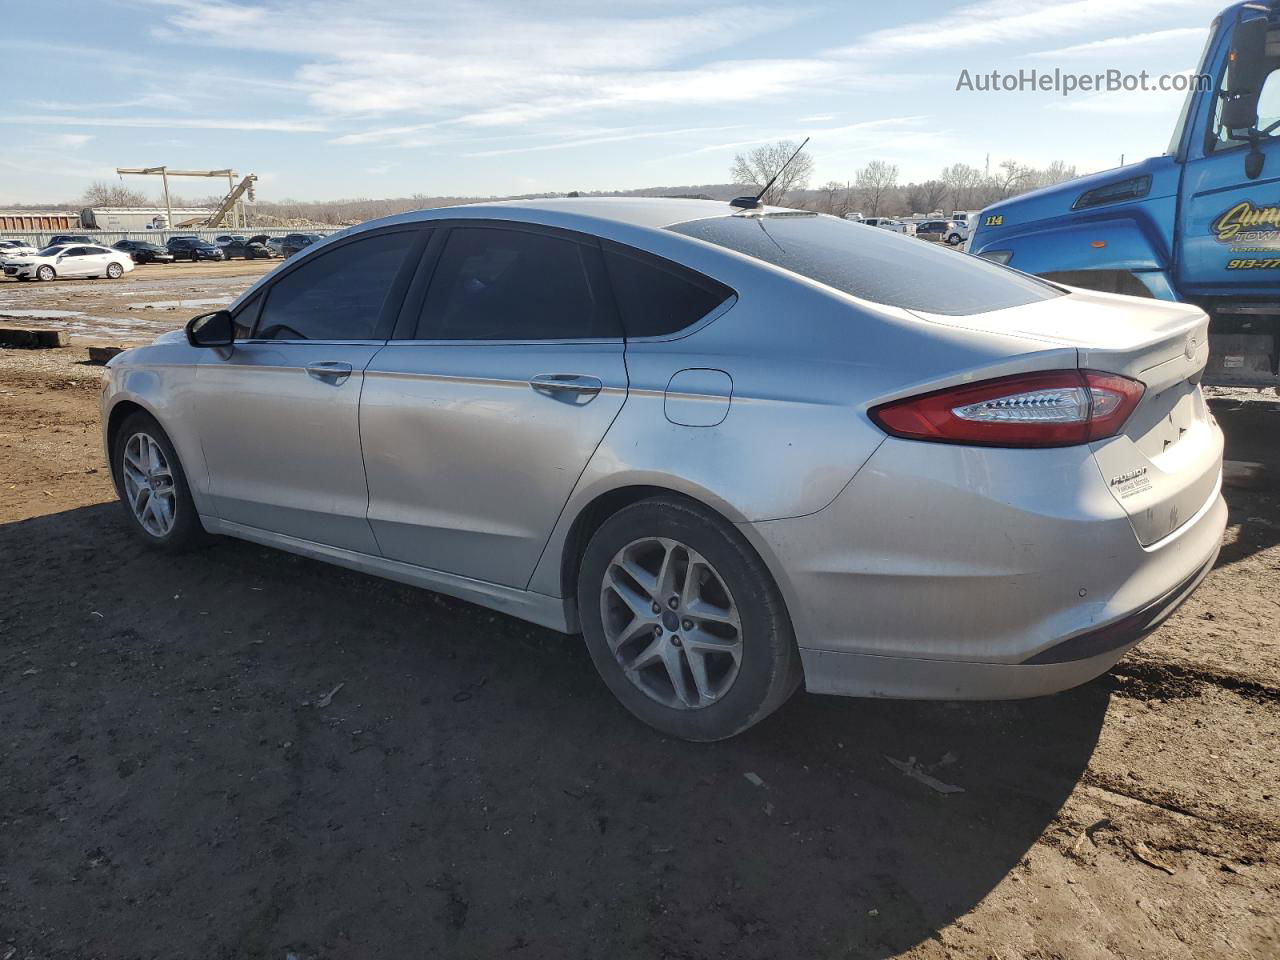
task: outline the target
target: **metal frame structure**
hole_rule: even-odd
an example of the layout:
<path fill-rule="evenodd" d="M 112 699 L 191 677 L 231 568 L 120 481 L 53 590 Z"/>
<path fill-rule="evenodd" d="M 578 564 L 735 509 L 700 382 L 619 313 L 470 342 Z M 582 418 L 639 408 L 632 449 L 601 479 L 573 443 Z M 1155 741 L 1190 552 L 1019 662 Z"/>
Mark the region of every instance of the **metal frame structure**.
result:
<path fill-rule="evenodd" d="M 165 205 L 169 230 L 174 228 L 168 181 L 169 176 L 212 177 L 226 177 L 228 182 L 228 193 L 214 215 L 206 225 L 210 227 L 218 227 L 227 215 L 231 215 L 230 228 L 243 228 L 247 226 L 246 219 L 240 199 L 248 191 L 251 200 L 253 185 L 258 177 L 254 174 L 246 175 L 238 185 L 235 180 L 240 175 L 230 168 L 206 171 L 173 169 L 163 166 L 141 168 L 116 168 L 117 175 L 158 175 L 162 176 Z"/>

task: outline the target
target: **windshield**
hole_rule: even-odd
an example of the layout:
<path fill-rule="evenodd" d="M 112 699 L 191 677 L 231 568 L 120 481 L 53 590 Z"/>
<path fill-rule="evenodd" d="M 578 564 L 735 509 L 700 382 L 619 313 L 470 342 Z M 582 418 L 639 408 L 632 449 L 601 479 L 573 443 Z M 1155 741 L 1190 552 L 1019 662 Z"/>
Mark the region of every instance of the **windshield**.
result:
<path fill-rule="evenodd" d="M 1196 95 L 1195 85 L 1191 85 L 1185 98 L 1166 154 L 1170 156 L 1177 156 L 1179 152 L 1184 133 Z M 1212 41 L 1216 35 L 1222 17 L 1217 17 L 1213 22 L 1198 62 L 1199 68 L 1198 73 L 1204 76 L 1207 72 L 1207 59 Z"/>
<path fill-rule="evenodd" d="M 54 245 L 39 251 L 38 255 L 42 257 L 49 257 L 58 255 L 62 251 L 66 249 L 65 245 Z"/>
<path fill-rule="evenodd" d="M 673 225 L 668 230 L 722 246 L 794 272 L 848 294 L 885 305 L 946 315 L 966 315 L 1028 304 L 1062 295 L 1056 287 L 980 258 L 919 241 L 890 230 L 861 230 L 858 225 L 832 216 L 787 214 L 763 216 L 728 216 Z"/>

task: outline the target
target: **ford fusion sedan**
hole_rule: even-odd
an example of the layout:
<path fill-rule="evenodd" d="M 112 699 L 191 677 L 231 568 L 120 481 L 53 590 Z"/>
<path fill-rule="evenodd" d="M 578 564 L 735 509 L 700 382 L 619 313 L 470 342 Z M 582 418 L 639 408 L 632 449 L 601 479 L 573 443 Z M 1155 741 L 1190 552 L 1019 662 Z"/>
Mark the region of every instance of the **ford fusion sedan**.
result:
<path fill-rule="evenodd" d="M 120 251 L 95 245 L 66 245 L 48 247 L 33 256 L 9 258 L 4 260 L 3 271 L 5 276 L 22 280 L 34 279 L 48 281 L 60 278 L 101 278 L 117 279 L 134 268 L 134 264 L 129 255 Z"/>
<path fill-rule="evenodd" d="M 807 212 L 689 200 L 592 198 L 487 204 L 417 212 L 352 228 L 313 244 L 247 290 L 234 304 L 110 362 L 102 399 L 104 441 L 128 526 L 157 551 L 185 550 L 213 535 L 232 536 L 453 595 L 565 632 L 581 632 L 604 683 L 631 713 L 665 733 L 693 740 L 724 739 L 770 715 L 800 684 L 817 693 L 910 698 L 1015 698 L 1060 691 L 1103 673 L 1194 590 L 1216 558 L 1227 515 L 1220 493 L 1222 438 L 1198 386 L 1208 352 L 1205 313 L 1189 306 L 1072 290 L 893 233 Z"/>

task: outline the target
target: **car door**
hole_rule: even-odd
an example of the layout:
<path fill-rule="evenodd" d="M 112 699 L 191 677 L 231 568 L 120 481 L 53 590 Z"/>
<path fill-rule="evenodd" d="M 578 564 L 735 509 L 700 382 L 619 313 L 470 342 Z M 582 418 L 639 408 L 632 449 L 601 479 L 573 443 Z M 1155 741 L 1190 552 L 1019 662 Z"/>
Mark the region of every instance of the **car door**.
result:
<path fill-rule="evenodd" d="M 56 258 L 55 269 L 58 276 L 63 277 L 85 277 L 91 272 L 92 262 L 88 249 L 82 246 L 76 246 L 66 250 Z"/>
<path fill-rule="evenodd" d="M 525 587 L 563 507 L 584 468 L 625 401 L 627 387 L 623 340 L 595 238 L 509 222 L 469 221 L 438 230 L 428 252 L 428 265 L 411 293 L 393 339 L 367 367 L 360 415 L 369 497 L 369 521 L 385 557 L 437 570 L 512 587 Z"/>
<path fill-rule="evenodd" d="M 374 556 L 379 553 L 366 517 L 368 497 L 361 454 L 358 409 L 365 367 L 385 342 L 424 241 L 421 229 L 409 225 L 360 234 L 300 258 L 269 283 L 237 316 L 239 335 L 232 350 L 204 350 L 195 378 L 195 418 L 210 477 L 212 501 L 219 517 L 225 521 Z"/>
<path fill-rule="evenodd" d="M 1264 158 L 1260 176 L 1250 180 L 1244 167 L 1251 147 L 1222 128 L 1218 116 L 1204 142 L 1193 144 L 1184 171 L 1184 193 L 1177 251 L 1179 282 L 1188 289 L 1211 292 L 1216 285 L 1224 288 L 1258 287 L 1259 291 L 1273 292 L 1280 275 L 1280 65 L 1266 77 L 1259 96 L 1257 129 L 1267 131 L 1256 147 Z M 1220 114 L 1222 100 L 1219 96 L 1216 108 Z"/>

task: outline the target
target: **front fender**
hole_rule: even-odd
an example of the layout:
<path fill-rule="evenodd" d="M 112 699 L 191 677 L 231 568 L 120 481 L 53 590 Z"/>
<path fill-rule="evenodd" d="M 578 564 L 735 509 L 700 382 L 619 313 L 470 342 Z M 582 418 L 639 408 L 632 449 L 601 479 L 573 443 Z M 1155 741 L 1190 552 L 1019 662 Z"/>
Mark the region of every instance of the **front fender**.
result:
<path fill-rule="evenodd" d="M 122 404 L 128 403 L 140 408 L 155 418 L 165 431 L 176 450 L 198 512 L 203 515 L 215 514 L 209 499 L 210 477 L 201 446 L 194 430 L 190 429 L 196 371 L 187 353 L 190 349 L 184 342 L 154 345 L 129 351 L 113 359 L 107 370 L 101 401 L 101 426 L 104 451 L 110 466 L 108 429 L 112 413 Z"/>
<path fill-rule="evenodd" d="M 1029 230 L 1023 233 L 1007 233 L 981 238 L 981 245 L 969 252 L 979 254 L 1005 250 L 1013 252 L 1008 265 L 1026 273 L 1035 274 L 1090 270 L 1111 270 L 1137 273 L 1169 270 L 1169 255 L 1156 232 L 1140 220 L 1128 217 L 1097 220 Z"/>

